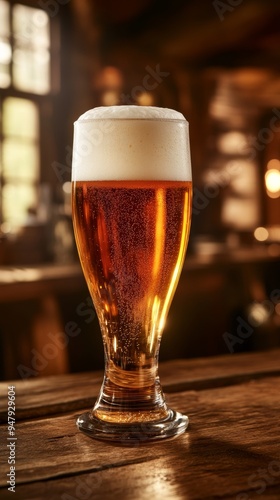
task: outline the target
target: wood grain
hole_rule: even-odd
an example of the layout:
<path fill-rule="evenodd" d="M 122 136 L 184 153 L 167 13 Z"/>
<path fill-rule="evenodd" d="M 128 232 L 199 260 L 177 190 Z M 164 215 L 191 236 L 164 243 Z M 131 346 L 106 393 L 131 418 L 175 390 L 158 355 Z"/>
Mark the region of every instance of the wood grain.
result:
<path fill-rule="evenodd" d="M 227 386 L 266 376 L 280 375 L 280 350 L 250 354 L 238 354 L 188 360 L 176 360 L 160 363 L 159 368 L 161 379 L 165 393 L 170 393 L 195 389 L 200 390 L 207 388 Z M 17 381 L 12 382 L 16 387 L 17 409 L 17 420 L 33 417 L 56 414 L 90 407 L 94 402 L 99 392 L 104 372 L 93 372 L 89 373 L 73 374 L 42 378 L 36 378 Z M 7 383 L 0 383 L 0 421 L 6 419 Z"/>
<path fill-rule="evenodd" d="M 280 388 L 279 351 L 260 354 L 228 356 L 188 361 L 184 360 L 163 363 L 161 374 L 165 387 L 167 400 L 171 407 L 189 415 L 190 423 L 188 431 L 178 438 L 148 445 L 118 446 L 90 439 L 75 428 L 75 420 L 81 409 L 71 409 L 72 405 L 82 406 L 90 400 L 87 394 L 89 390 L 96 396 L 103 373 L 62 376 L 16 382 L 17 409 L 19 402 L 23 420 L 16 423 L 16 498 L 23 500 L 84 500 L 88 499 L 157 500 L 215 500 L 219 499 L 238 500 L 280 500 Z M 0 458 L 0 499 L 11 498 L 6 485 L 7 463 L 7 422 L 0 426 L 1 453 Z M 2 384 L 6 391 L 8 385 Z M 80 384 L 85 381 L 85 388 Z"/>
<path fill-rule="evenodd" d="M 176 439 L 156 444 L 126 448 L 106 444 L 90 439 L 75 429 L 76 413 L 19 423 L 17 427 L 18 442 L 17 453 L 17 491 L 31 499 L 40 497 L 34 495 L 45 494 L 40 498 L 47 498 L 48 491 L 52 491 L 52 499 L 61 498 L 64 493 L 73 494 L 78 486 L 87 480 L 93 498 L 160 498 L 228 498 L 227 495 L 237 495 L 242 492 L 258 495 L 260 470 L 265 470 L 272 484 L 265 483 L 266 494 L 276 492 L 280 495 L 280 421 L 279 377 L 264 379 L 229 387 L 185 392 L 167 396 L 170 405 L 189 415 L 191 423 L 188 432 Z M 1 486 L 5 486 L 4 481 L 5 456 L 1 456 Z M 1 427 L 1 440 L 5 438 L 5 429 Z M 270 474 L 270 469 L 274 471 L 274 476 Z"/>

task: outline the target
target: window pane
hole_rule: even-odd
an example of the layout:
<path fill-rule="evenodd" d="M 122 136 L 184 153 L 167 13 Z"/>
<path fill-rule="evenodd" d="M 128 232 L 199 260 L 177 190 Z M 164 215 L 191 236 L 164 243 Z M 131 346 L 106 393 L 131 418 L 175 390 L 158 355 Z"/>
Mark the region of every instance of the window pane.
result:
<path fill-rule="evenodd" d="M 14 86 L 20 90 L 40 94 L 44 94 L 50 92 L 49 59 L 49 52 L 44 49 L 34 51 L 22 49 L 15 49 L 13 57 L 13 78 Z"/>
<path fill-rule="evenodd" d="M 24 137 L 36 140 L 39 135 L 38 110 L 34 102 L 25 99 L 9 97 L 4 100 L 3 105 L 3 132 L 5 136 L 9 135 L 11 136 Z"/>
<path fill-rule="evenodd" d="M 10 62 L 11 58 L 11 47 L 9 43 L 9 42 L 4 39 L 0 39 L 0 62 L 6 64 Z"/>
<path fill-rule="evenodd" d="M 7 1 L 1 0 L 0 1 L 0 35 L 3 36 L 7 37 L 10 35 L 9 22 L 9 5 Z"/>
<path fill-rule="evenodd" d="M 5 222 L 11 222 L 12 224 L 19 225 L 24 224 L 28 217 L 29 210 L 35 208 L 37 203 L 37 198 L 36 189 L 33 185 L 16 184 L 8 183 L 3 186 L 2 206 L 3 208 L 3 218 Z"/>
<path fill-rule="evenodd" d="M 3 166 L 3 175 L 5 183 L 8 179 L 32 181 L 37 180 L 39 172 L 39 165 L 38 150 L 37 146 L 31 143 L 25 142 L 15 139 L 5 139 L 3 142 L 2 158 Z"/>
<path fill-rule="evenodd" d="M 251 231 L 259 225 L 260 221 L 260 215 L 258 207 L 256 204 L 255 199 L 240 199 L 236 197 L 228 196 L 225 200 L 222 207 L 222 219 L 223 223 L 237 230 L 242 231 Z"/>
<path fill-rule="evenodd" d="M 9 65 L 5 64 L 4 64 L 0 62 L 0 87 L 2 88 L 8 88 L 11 82 L 10 71 Z"/>
<path fill-rule="evenodd" d="M 5 88 L 9 86 L 11 82 L 10 73 L 10 63 L 12 54 L 11 49 L 10 43 L 5 39 L 4 38 L 0 38 L 0 86 L 1 88 Z"/>
<path fill-rule="evenodd" d="M 13 31 L 15 40 L 17 45 L 37 47 L 49 47 L 50 43 L 49 28 L 49 19 L 47 14 L 42 10 L 33 8 L 18 4 L 16 4 L 13 9 Z"/>

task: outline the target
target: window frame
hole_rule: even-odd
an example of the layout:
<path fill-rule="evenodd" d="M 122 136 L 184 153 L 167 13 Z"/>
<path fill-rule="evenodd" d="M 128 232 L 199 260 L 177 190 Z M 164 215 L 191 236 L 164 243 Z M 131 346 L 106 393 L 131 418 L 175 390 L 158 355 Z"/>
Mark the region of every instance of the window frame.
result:
<path fill-rule="evenodd" d="M 9 6 L 9 36 L 8 40 L 10 44 L 12 52 L 11 60 L 9 64 L 9 68 L 11 79 L 10 85 L 4 88 L 0 87 L 0 155 L 2 155 L 2 145 L 4 137 L 3 129 L 2 116 L 3 102 L 9 97 L 26 99 L 32 101 L 36 106 L 38 110 L 39 121 L 38 126 L 38 178 L 34 185 L 38 188 L 41 183 L 45 182 L 52 183 L 52 177 L 49 171 L 51 162 L 53 160 L 51 151 L 54 151 L 54 145 L 50 137 L 50 128 L 52 125 L 52 117 L 55 99 L 60 90 L 60 28 L 58 16 L 52 17 L 47 14 L 49 19 L 49 30 L 50 40 L 49 53 L 50 57 L 49 62 L 49 80 L 50 88 L 48 93 L 42 94 L 21 90 L 14 87 L 12 71 L 13 55 L 15 46 L 14 35 L 12 30 L 13 14 L 13 7 L 18 4 L 47 12 L 39 6 L 37 1 L 30 0 L 24 1 L 8 0 Z M 1 225 L 4 221 L 3 216 L 2 195 L 0 198 L 0 234 L 1 232 Z M 0 173 L 0 192 L 5 184 L 3 177 L 3 171 L 1 168 Z"/>

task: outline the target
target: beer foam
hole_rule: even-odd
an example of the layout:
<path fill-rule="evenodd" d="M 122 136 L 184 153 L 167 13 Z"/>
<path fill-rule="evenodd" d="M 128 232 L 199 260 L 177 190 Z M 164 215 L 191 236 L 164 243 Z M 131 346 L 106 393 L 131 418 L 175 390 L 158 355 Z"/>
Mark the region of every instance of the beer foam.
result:
<path fill-rule="evenodd" d="M 72 173 L 72 180 L 77 181 L 136 180 L 160 180 L 191 181 L 191 165 L 189 147 L 188 123 L 182 114 L 174 110 L 165 108 L 138 106 L 112 106 L 94 108 L 81 115 L 74 125 L 74 139 Z"/>
<path fill-rule="evenodd" d="M 94 119 L 136 119 L 174 119 L 185 120 L 183 114 L 172 109 L 148 106 L 125 105 L 123 106 L 117 106 L 97 107 L 90 110 L 86 112 L 79 117 L 78 121 Z"/>

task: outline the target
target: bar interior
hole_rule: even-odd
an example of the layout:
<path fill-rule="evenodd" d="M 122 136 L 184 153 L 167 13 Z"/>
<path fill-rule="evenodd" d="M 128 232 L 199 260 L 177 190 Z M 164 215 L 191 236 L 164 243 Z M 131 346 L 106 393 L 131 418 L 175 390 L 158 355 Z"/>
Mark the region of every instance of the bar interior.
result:
<path fill-rule="evenodd" d="M 189 245 L 183 271 L 170 311 L 161 343 L 160 361 L 269 350 L 280 346 L 280 33 L 279 29 L 280 5 L 272 0 L 258 0 L 214 2 L 142 0 L 130 2 L 123 0 L 14 1 L 0 0 L 0 353 L 0 376 L 2 380 L 22 379 L 103 369 L 103 347 L 97 317 L 81 270 L 73 234 L 71 207 L 71 175 L 73 123 L 83 112 L 96 106 L 129 105 L 168 107 L 180 111 L 189 122 L 193 177 L 192 225 Z"/>
<path fill-rule="evenodd" d="M 218 500 L 280 500 L 280 397 L 280 3 L 272 0 L 0 0 L 0 445 L 0 498 L 9 500 L 13 491 L 19 500 Z M 117 143 L 115 161 L 132 145 L 146 143 L 136 159 L 141 191 L 127 165 L 122 186 L 94 185 L 90 161 L 80 164 L 73 148 L 73 122 L 91 108 L 121 105 L 135 105 L 139 108 L 118 108 L 117 114 L 137 112 L 137 119 L 121 134 L 123 122 L 107 143 L 111 147 L 99 155 L 98 175 L 106 169 L 107 151 Z M 189 244 L 181 275 L 164 328 L 159 355 L 159 378 L 157 370 L 157 336 L 162 326 L 183 257 L 191 188 L 188 148 L 185 141 L 186 124 L 176 113 L 182 113 L 189 122 L 193 185 L 192 218 Z M 71 194 L 72 157 L 75 184 L 74 222 L 86 250 L 91 243 L 88 269 L 101 276 L 100 283 L 86 273 L 103 329 L 104 348 L 97 317 L 81 267 L 74 237 Z M 82 120 L 79 134 L 95 131 L 90 144 L 99 144 L 98 127 Z M 159 123 L 160 110 L 149 109 L 149 120 L 140 123 L 144 106 L 172 108 Z M 150 178 L 148 151 L 153 151 L 158 176 Z M 175 187 L 169 175 L 169 162 L 179 176 Z M 89 205 L 83 203 L 89 192 L 94 192 Z M 124 272 L 128 260 L 135 272 Z M 107 215 L 105 233 L 102 224 L 104 211 Z M 137 191 L 132 205 L 129 196 Z M 107 357 L 104 378 L 104 349 Z"/>

